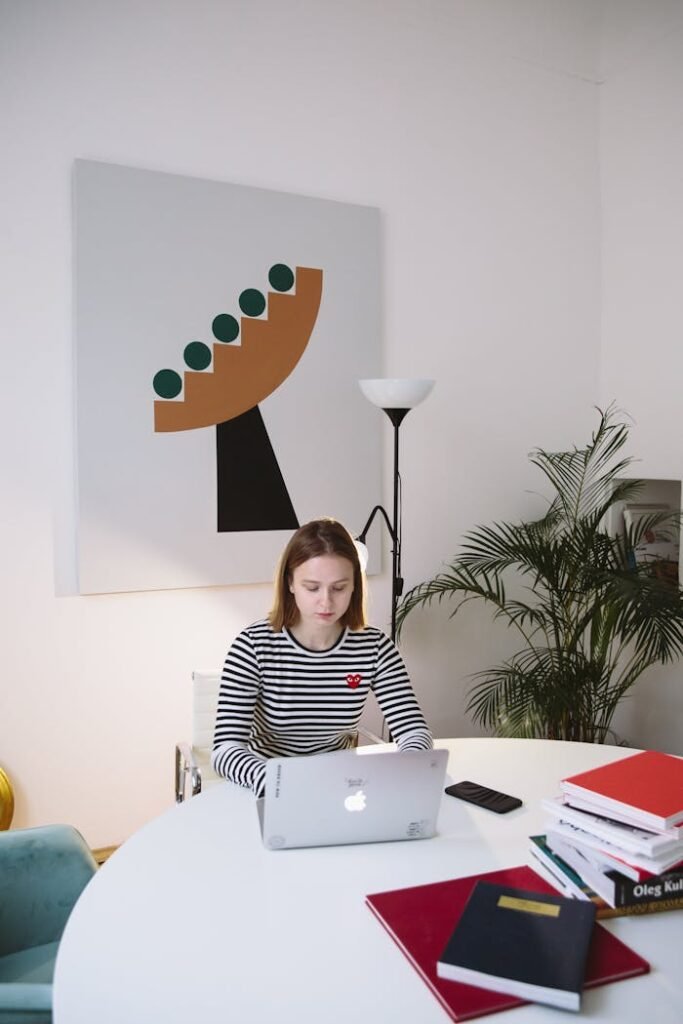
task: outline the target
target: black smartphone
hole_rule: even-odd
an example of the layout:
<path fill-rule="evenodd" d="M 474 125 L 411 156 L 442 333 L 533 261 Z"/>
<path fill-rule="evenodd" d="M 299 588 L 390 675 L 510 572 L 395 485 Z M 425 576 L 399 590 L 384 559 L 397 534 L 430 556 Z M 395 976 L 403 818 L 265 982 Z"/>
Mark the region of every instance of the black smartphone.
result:
<path fill-rule="evenodd" d="M 498 813 L 506 813 L 523 805 L 522 801 L 518 798 L 509 795 L 469 781 L 462 781 L 445 788 L 445 793 L 472 803 Z"/>

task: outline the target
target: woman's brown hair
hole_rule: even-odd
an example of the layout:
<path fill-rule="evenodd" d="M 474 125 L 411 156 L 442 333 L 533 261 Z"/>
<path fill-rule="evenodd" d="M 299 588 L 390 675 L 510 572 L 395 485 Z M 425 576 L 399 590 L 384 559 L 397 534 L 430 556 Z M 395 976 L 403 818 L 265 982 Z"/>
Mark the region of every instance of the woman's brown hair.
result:
<path fill-rule="evenodd" d="M 299 614 L 290 586 L 292 574 L 297 567 L 310 559 L 324 555 L 333 555 L 347 559 L 353 565 L 353 591 L 348 608 L 339 624 L 352 630 L 362 629 L 366 624 L 364 575 L 361 568 L 357 549 L 352 537 L 342 524 L 331 518 L 320 518 L 305 524 L 294 533 L 280 557 L 274 581 L 274 603 L 268 619 L 275 632 L 295 625 Z"/>

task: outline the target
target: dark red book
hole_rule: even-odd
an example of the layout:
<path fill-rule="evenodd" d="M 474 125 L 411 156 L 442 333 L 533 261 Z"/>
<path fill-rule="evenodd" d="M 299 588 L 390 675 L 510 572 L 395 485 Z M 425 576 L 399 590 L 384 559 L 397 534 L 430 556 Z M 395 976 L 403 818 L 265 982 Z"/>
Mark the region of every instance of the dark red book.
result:
<path fill-rule="evenodd" d="M 604 807 L 606 814 L 611 810 L 628 814 L 647 828 L 664 829 L 683 822 L 683 758 L 655 751 L 643 751 L 593 769 L 569 776 L 560 782 L 563 793 L 588 799 L 595 805 Z"/>
<path fill-rule="evenodd" d="M 368 895 L 366 902 L 453 1020 L 462 1021 L 525 1004 L 522 999 L 437 977 L 436 965 L 462 913 L 476 882 L 481 881 L 536 892 L 556 895 L 556 891 L 529 867 L 519 866 L 483 874 Z M 585 984 L 587 988 L 643 974 L 649 971 L 649 963 L 600 925 L 596 923 L 588 957 Z"/>

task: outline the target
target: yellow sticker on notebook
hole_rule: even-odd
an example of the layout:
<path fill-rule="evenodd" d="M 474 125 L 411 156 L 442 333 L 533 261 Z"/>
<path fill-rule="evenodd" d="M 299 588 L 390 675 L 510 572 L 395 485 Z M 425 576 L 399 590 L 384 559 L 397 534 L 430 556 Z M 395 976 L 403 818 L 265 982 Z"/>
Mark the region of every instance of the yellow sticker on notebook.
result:
<path fill-rule="evenodd" d="M 559 916 L 560 910 L 559 905 L 514 897 L 505 895 L 500 895 L 498 902 L 498 907 L 553 917 Z"/>

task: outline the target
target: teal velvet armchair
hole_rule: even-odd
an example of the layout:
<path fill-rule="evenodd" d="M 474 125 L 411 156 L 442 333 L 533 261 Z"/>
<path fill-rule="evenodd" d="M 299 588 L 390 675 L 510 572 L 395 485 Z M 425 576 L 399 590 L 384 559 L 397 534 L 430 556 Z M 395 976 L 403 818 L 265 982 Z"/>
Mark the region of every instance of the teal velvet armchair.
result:
<path fill-rule="evenodd" d="M 52 1018 L 52 981 L 58 945 L 69 915 L 82 891 L 97 869 L 97 863 L 80 833 L 67 824 L 0 832 L 0 1024 L 48 1024 Z"/>

